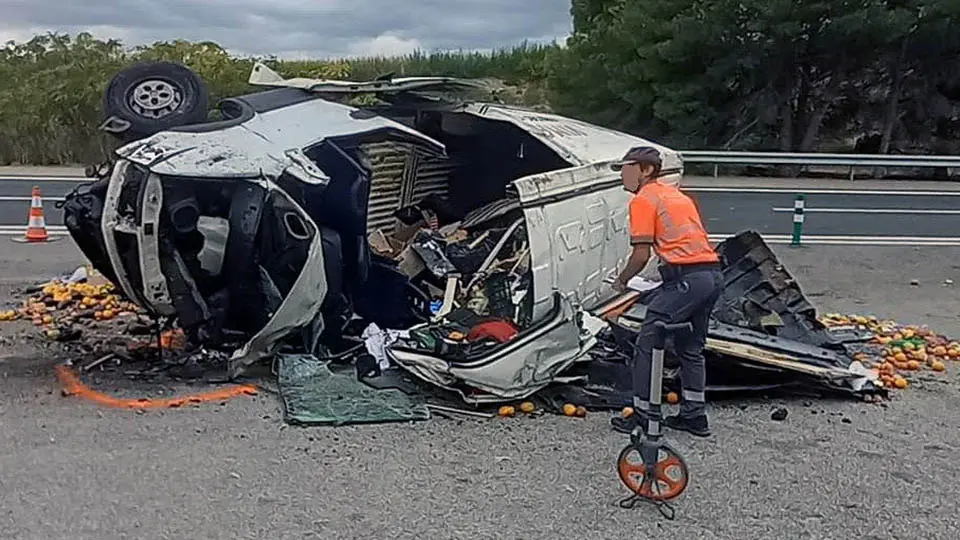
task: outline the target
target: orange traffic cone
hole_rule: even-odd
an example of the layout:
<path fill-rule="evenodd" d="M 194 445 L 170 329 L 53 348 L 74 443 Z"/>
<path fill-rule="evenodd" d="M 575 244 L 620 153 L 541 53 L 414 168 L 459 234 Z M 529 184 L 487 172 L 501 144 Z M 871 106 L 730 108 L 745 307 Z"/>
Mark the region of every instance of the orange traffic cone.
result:
<path fill-rule="evenodd" d="M 46 229 L 41 192 L 39 186 L 34 186 L 32 190 L 32 197 L 27 229 L 25 238 L 29 243 L 46 242 L 49 237 Z"/>
<path fill-rule="evenodd" d="M 52 240 L 47 231 L 45 223 L 42 199 L 39 186 L 34 186 L 32 190 L 32 197 L 26 233 L 24 237 L 14 239 L 18 241 L 30 243 L 44 243 Z"/>

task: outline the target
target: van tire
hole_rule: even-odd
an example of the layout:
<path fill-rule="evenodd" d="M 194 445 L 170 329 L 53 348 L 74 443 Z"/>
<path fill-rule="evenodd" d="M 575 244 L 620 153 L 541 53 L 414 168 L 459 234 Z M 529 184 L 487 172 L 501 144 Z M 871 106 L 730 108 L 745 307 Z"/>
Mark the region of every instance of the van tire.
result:
<path fill-rule="evenodd" d="M 161 131 L 185 125 L 201 123 L 207 120 L 209 99 L 207 89 L 202 79 L 186 66 L 173 62 L 159 61 L 136 63 L 121 70 L 110 81 L 104 93 L 103 114 L 105 119 L 112 117 L 129 123 L 129 127 L 123 134 L 117 134 L 120 138 L 128 140 L 148 136 Z"/>

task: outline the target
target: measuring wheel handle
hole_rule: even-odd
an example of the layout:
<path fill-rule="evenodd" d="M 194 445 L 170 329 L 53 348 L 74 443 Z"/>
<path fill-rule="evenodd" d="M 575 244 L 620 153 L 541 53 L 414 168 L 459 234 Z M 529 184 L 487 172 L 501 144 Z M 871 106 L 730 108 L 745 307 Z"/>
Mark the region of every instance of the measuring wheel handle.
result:
<path fill-rule="evenodd" d="M 671 334 L 676 335 L 692 331 L 692 324 L 688 322 L 671 324 L 659 321 L 654 324 L 654 346 L 652 352 L 652 357 L 649 398 L 649 424 L 646 436 L 656 441 L 661 437 L 662 405 L 662 388 L 665 342 L 667 336 Z"/>

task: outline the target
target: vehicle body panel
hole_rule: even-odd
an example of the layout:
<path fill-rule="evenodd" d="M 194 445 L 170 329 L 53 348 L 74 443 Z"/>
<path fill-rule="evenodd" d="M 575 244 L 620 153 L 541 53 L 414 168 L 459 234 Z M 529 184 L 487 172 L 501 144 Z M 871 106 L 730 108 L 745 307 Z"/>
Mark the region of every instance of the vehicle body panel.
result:
<path fill-rule="evenodd" d="M 477 81 L 448 77 L 419 77 L 385 78 L 362 82 L 298 77 L 285 79 L 266 65 L 258 62 L 254 66 L 248 79 L 249 84 L 259 86 L 296 88 L 315 93 L 326 94 L 349 94 L 397 92 L 451 88 L 477 87 L 481 86 Z"/>
<path fill-rule="evenodd" d="M 577 317 L 577 309 L 563 294 L 555 293 L 552 297 L 552 308 L 543 321 L 523 335 L 476 360 L 465 362 L 451 361 L 441 356 L 408 349 L 396 345 L 388 349 L 388 355 L 395 363 L 424 381 L 457 393 L 465 402 L 474 404 L 491 403 L 520 399 L 530 396 L 553 382 L 557 376 L 583 356 L 595 344 L 594 333 L 584 331 Z M 467 392 L 462 389 L 464 385 L 481 392 Z"/>
<path fill-rule="evenodd" d="M 320 239 L 316 226 L 303 209 L 274 184 L 268 182 L 268 187 L 272 192 L 284 197 L 290 205 L 296 207 L 312 228 L 312 239 L 305 263 L 291 290 L 283 299 L 278 308 L 266 325 L 230 357 L 228 367 L 229 377 L 238 377 L 249 366 L 274 354 L 285 338 L 289 337 L 293 331 L 306 330 L 306 348 L 312 351 L 323 328 L 323 321 L 320 315 L 320 307 L 327 292 L 327 283 Z"/>
<path fill-rule="evenodd" d="M 514 107 L 484 103 L 473 103 L 465 106 L 464 111 L 479 117 L 508 122 L 515 125 L 528 132 L 556 152 L 573 166 L 580 166 L 610 162 L 620 159 L 629 148 L 636 146 L 651 146 L 660 151 L 663 160 L 662 169 L 665 182 L 678 183 L 683 171 L 683 161 L 680 153 L 656 143 L 631 135 L 562 116 Z"/>
<path fill-rule="evenodd" d="M 150 168 L 152 172 L 163 175 L 214 178 L 277 177 L 294 162 L 285 153 L 292 149 L 303 149 L 335 137 L 382 134 L 386 137 L 414 141 L 442 155 L 445 151 L 444 144 L 400 123 L 380 116 L 358 114 L 355 108 L 323 100 L 316 99 L 257 114 L 241 124 L 209 132 L 167 131 L 125 145 L 115 152 L 118 156 Z"/>

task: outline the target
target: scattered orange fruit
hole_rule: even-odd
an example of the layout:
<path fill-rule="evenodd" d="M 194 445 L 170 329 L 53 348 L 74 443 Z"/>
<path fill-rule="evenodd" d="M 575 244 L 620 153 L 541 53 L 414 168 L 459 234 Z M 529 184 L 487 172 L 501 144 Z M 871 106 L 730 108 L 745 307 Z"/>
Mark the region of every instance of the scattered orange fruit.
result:
<path fill-rule="evenodd" d="M 502 406 L 498 409 L 498 415 L 501 417 L 510 417 L 514 416 L 516 412 L 513 406 L 506 405 Z"/>
<path fill-rule="evenodd" d="M 671 404 L 675 404 L 679 403 L 680 400 L 678 394 L 674 392 L 668 392 L 666 395 L 666 399 L 667 403 Z"/>
<path fill-rule="evenodd" d="M 939 361 L 934 361 L 931 366 L 932 370 L 940 372 L 945 371 L 946 368 L 944 363 L 938 360 Z"/>
<path fill-rule="evenodd" d="M 626 418 L 633 415 L 634 414 L 634 410 L 633 408 L 628 406 L 629 407 L 624 407 L 621 412 L 621 417 Z"/>
<path fill-rule="evenodd" d="M 535 408 L 534 404 L 531 402 L 527 401 L 520 404 L 520 410 L 525 413 L 530 413 L 534 412 Z"/>
<path fill-rule="evenodd" d="M 577 407 L 570 403 L 568 403 L 563 405 L 562 411 L 565 416 L 575 416 L 577 411 Z"/>
<path fill-rule="evenodd" d="M 919 362 L 915 360 L 912 360 L 907 363 L 907 368 L 910 370 L 917 370 L 921 367 Z"/>
<path fill-rule="evenodd" d="M 587 410 L 584 406 L 580 405 L 582 406 L 577 406 L 575 410 L 575 416 L 580 417 L 585 417 L 587 414 Z"/>
<path fill-rule="evenodd" d="M 894 386 L 899 389 L 903 389 L 907 387 L 909 385 L 908 384 L 907 380 L 901 377 L 895 377 L 893 383 L 894 381 Z"/>

